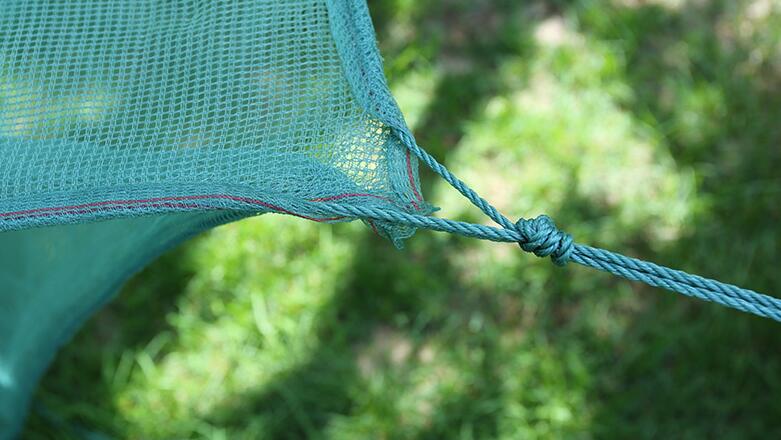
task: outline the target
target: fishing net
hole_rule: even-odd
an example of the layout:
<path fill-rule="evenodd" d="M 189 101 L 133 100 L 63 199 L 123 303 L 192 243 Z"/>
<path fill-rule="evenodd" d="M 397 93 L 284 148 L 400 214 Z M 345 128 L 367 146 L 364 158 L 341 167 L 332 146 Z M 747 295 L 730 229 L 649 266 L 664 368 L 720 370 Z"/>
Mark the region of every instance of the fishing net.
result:
<path fill-rule="evenodd" d="M 23 420 L 35 385 L 57 350 L 97 308 L 104 304 L 126 279 L 166 249 L 208 228 L 255 214 L 276 212 L 328 223 L 358 219 L 398 245 L 420 227 L 489 240 L 518 243 L 522 249 L 563 265 L 570 261 L 644 283 L 781 321 L 781 300 L 747 290 L 577 243 L 545 216 L 511 222 L 416 144 L 386 85 L 365 0 L 6 0 L 0 10 L 0 438 L 14 436 Z M 434 210 L 423 200 L 417 179 L 419 159 L 492 219 L 499 227 L 460 222 L 428 216 Z"/>
<path fill-rule="evenodd" d="M 418 187 L 417 160 L 400 142 L 398 133 L 408 131 L 386 86 L 369 16 L 364 1 L 289 0 L 179 1 L 151 0 L 91 0 L 69 1 L 6 1 L 0 11 L 0 382 L 0 434 L 14 432 L 23 418 L 31 392 L 59 345 L 134 272 L 169 247 L 204 229 L 246 216 L 267 212 L 287 213 L 319 221 L 339 221 L 343 218 L 318 212 L 317 203 L 356 204 L 410 213 L 428 213 Z M 413 233 L 413 227 L 368 220 L 378 233 L 397 242 Z"/>

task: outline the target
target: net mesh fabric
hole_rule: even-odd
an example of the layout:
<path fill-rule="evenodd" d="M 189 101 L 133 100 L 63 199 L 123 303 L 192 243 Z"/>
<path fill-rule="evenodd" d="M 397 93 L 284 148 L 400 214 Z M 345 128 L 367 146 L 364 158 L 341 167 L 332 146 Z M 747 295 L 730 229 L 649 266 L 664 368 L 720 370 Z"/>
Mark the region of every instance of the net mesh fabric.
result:
<path fill-rule="evenodd" d="M 77 1 L 17 1 L 6 4 L 0 14 L 0 202 L 0 212 L 9 213 L 0 228 L 15 229 L 34 223 L 63 223 L 124 209 L 126 214 L 203 206 L 232 207 L 240 200 L 165 200 L 174 197 L 238 192 L 243 200 L 259 200 L 258 211 L 280 209 L 314 217 L 306 201 L 329 199 L 347 203 L 370 203 L 412 212 L 425 210 L 417 187 L 417 166 L 392 133 L 394 129 L 407 130 L 384 82 L 365 5 L 347 1 L 130 1 L 81 0 Z M 155 204 L 111 204 L 91 205 L 112 200 L 155 200 Z M 384 231 L 396 239 L 412 232 L 384 225 Z M 77 206 L 78 211 L 50 208 Z"/>
<path fill-rule="evenodd" d="M 411 135 L 386 85 L 367 8 L 363 0 L 190 0 L 7 0 L 0 9 L 0 439 L 16 435 L 36 384 L 55 352 L 92 313 L 108 301 L 127 278 L 166 249 L 205 229 L 257 213 L 279 212 L 327 222 L 345 219 L 321 214 L 316 205 L 326 202 L 416 213 L 431 212 L 419 193 L 416 160 L 399 139 Z M 375 221 L 370 226 L 396 243 L 413 233 L 413 228 Z"/>

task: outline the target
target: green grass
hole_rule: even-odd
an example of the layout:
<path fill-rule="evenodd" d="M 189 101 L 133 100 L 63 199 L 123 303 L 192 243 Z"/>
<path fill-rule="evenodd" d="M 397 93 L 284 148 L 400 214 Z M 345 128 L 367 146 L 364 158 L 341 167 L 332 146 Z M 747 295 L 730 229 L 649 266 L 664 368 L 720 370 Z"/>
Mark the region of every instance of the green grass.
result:
<path fill-rule="evenodd" d="M 479 242 L 420 230 L 400 252 L 359 224 L 325 226 L 268 214 L 214 230 L 173 251 L 133 279 L 113 303 L 97 315 L 59 355 L 36 396 L 53 416 L 33 413 L 25 431 L 30 439 L 64 435 L 61 424 L 123 438 L 602 438 L 747 438 L 781 436 L 781 333 L 774 323 L 575 267 L 560 269 L 519 251 L 518 246 Z M 517 217 L 547 213 L 578 240 L 781 295 L 781 11 L 773 1 L 466 1 L 370 1 L 391 85 L 420 142 L 507 215 Z M 431 173 L 424 174 L 424 191 L 445 217 L 482 222 L 485 218 Z"/>

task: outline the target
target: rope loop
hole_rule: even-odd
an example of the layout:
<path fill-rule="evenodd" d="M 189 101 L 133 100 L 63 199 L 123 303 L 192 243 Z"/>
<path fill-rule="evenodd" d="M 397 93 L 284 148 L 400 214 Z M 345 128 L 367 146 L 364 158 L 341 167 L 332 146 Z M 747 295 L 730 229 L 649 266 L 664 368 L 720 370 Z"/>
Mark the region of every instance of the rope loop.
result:
<path fill-rule="evenodd" d="M 560 266 L 564 266 L 569 260 L 573 252 L 574 244 L 572 236 L 558 229 L 552 219 L 544 214 L 533 219 L 521 219 L 515 224 L 517 231 L 522 238 L 519 242 L 520 247 L 526 252 L 530 252 L 537 256 L 542 258 L 550 256 L 554 263 Z"/>

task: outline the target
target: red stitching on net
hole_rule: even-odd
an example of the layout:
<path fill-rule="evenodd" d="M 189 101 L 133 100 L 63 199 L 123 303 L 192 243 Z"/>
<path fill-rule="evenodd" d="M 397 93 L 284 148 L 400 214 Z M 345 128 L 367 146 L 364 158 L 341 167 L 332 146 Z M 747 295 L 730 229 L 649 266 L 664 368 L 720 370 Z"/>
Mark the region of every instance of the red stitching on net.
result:
<path fill-rule="evenodd" d="M 85 204 L 55 207 L 47 207 L 4 213 L 0 213 L 0 219 L 18 220 L 25 218 L 51 217 L 57 215 L 79 215 L 102 211 L 109 211 L 116 208 L 138 209 L 145 208 L 165 208 L 186 209 L 215 208 L 210 206 L 193 203 L 173 203 L 182 201 L 212 199 L 226 199 L 266 207 L 275 211 L 318 222 L 322 222 L 338 220 L 345 217 L 334 217 L 318 218 L 296 213 L 283 208 L 260 200 L 237 196 L 216 194 L 218 195 L 211 195 L 177 196 L 130 200 L 119 200 L 95 202 Z M 324 202 L 353 197 L 370 197 L 384 200 L 394 203 L 391 199 L 378 195 L 359 193 L 346 193 L 338 195 L 309 199 L 313 202 Z M 369 222 L 375 233 L 379 234 L 373 222 Z"/>
<path fill-rule="evenodd" d="M 225 199 L 263 206 L 275 211 L 314 221 L 322 222 L 343 219 L 344 217 L 315 218 L 293 212 L 272 204 L 267 203 L 260 200 L 237 196 L 223 195 L 198 195 L 194 196 L 163 197 L 133 200 L 121 200 L 94 202 L 85 204 L 56 207 L 48 207 L 4 213 L 0 213 L 0 219 L 18 220 L 24 218 L 49 217 L 61 214 L 79 215 L 104 210 L 109 210 L 114 207 L 127 208 L 139 208 L 143 207 L 158 208 L 162 207 L 167 208 L 188 209 L 209 208 L 208 206 L 195 204 L 157 203 L 161 202 L 171 202 L 193 200 L 216 199 Z M 377 195 L 360 193 L 346 193 L 337 195 L 311 199 L 308 201 L 317 202 L 326 202 L 351 197 L 371 197 L 393 202 L 390 198 Z M 416 187 L 412 169 L 409 149 L 406 153 L 407 172 L 411 187 L 415 196 L 419 201 L 423 200 Z M 413 199 L 412 204 L 416 210 L 420 209 L 418 204 Z M 372 222 L 371 227 L 376 230 Z M 103 208 L 108 206 L 112 208 Z"/>
<path fill-rule="evenodd" d="M 313 199 L 309 199 L 309 201 L 316 202 L 324 202 L 336 200 L 344 198 L 355 197 L 370 197 L 385 200 L 392 203 L 394 201 L 387 197 L 376 195 L 371 194 L 355 193 L 347 193 L 343 194 L 318 198 Z"/>
<path fill-rule="evenodd" d="M 423 201 L 422 197 L 417 189 L 412 168 L 411 161 L 410 152 L 407 148 L 406 153 L 406 160 L 407 172 L 409 180 L 410 185 L 415 196 L 419 201 Z M 412 204 L 416 210 L 420 210 L 419 205 L 414 201 L 412 201 Z"/>
<path fill-rule="evenodd" d="M 243 197 L 217 194 L 219 195 L 208 195 L 165 197 L 134 200 L 125 200 L 94 202 L 86 204 L 57 207 L 50 207 L 5 213 L 0 213 L 0 218 L 9 218 L 16 220 L 27 217 L 49 217 L 60 214 L 84 214 L 97 211 L 108 210 L 117 207 L 122 208 L 161 207 L 187 209 L 208 208 L 209 206 L 196 204 L 170 203 L 180 201 L 214 199 L 226 199 L 266 207 L 275 211 L 319 222 L 338 220 L 345 217 L 315 218 L 293 212 L 278 206 L 260 200 Z"/>

